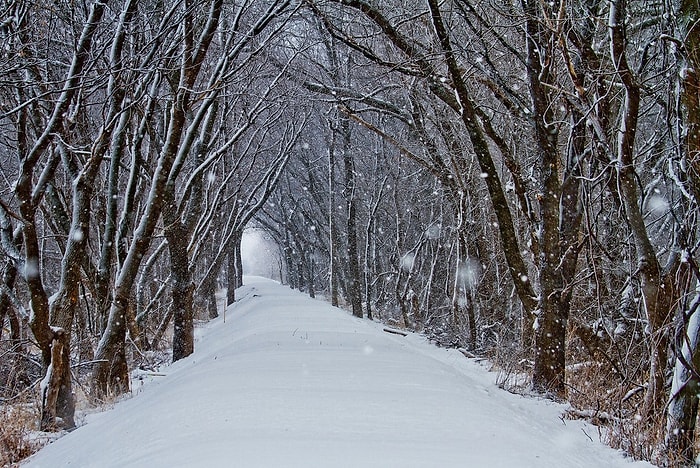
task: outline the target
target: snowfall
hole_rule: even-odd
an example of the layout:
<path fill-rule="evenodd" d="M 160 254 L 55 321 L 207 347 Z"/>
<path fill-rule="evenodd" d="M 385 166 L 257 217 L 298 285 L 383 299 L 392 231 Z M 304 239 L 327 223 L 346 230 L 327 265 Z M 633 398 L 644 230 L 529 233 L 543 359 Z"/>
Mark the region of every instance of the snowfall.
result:
<path fill-rule="evenodd" d="M 246 285 L 237 291 L 238 301 L 221 316 L 198 330 L 195 354 L 155 373 L 143 373 L 132 390 L 133 396 L 118 403 L 108 411 L 87 415 L 82 426 L 44 448 L 27 461 L 28 467 L 416 467 L 651 467 L 648 463 L 634 462 L 600 442 L 599 429 L 580 421 L 564 418 L 566 407 L 548 400 L 509 393 L 496 386 L 497 375 L 481 362 L 467 358 L 457 350 L 437 348 L 420 334 L 399 335 L 386 332 L 386 325 L 356 318 L 345 311 L 264 278 L 246 277 Z"/>

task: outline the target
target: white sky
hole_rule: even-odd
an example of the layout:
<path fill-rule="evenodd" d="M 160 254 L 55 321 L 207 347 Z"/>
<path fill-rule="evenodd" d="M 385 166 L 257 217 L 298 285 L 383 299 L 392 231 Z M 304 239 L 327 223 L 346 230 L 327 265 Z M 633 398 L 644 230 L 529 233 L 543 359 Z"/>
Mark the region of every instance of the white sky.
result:
<path fill-rule="evenodd" d="M 260 276 L 279 280 L 279 252 L 278 248 L 274 242 L 268 238 L 264 231 L 257 229 L 246 229 L 241 240 L 241 252 L 244 274 Z"/>

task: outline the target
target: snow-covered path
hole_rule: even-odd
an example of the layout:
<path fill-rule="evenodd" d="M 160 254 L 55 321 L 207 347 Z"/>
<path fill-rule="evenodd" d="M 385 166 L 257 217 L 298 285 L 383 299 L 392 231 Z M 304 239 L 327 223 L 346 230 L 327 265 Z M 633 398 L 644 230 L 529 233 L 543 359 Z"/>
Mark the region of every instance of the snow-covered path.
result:
<path fill-rule="evenodd" d="M 222 317 L 208 324 L 197 343 L 195 355 L 164 370 L 165 375 L 137 390 L 138 394 L 109 411 L 89 417 L 88 423 L 39 452 L 29 462 L 30 467 L 196 467 L 557 467 L 616 467 L 651 466 L 643 463 L 632 463 L 598 442 L 596 429 L 579 422 L 560 419 L 563 406 L 510 394 L 495 387 L 494 376 L 456 351 L 435 348 L 419 335 L 399 336 L 385 333 L 379 324 L 353 318 L 346 312 L 265 279 L 247 277 L 247 285 L 238 292 L 240 300 L 228 310 L 225 323 Z"/>

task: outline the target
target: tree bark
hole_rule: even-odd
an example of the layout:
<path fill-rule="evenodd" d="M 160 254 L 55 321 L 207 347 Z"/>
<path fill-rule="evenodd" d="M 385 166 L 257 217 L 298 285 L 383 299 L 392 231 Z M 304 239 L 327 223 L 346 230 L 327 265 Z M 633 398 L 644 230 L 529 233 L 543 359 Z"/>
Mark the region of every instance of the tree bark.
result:
<path fill-rule="evenodd" d="M 672 456 L 680 455 L 690 464 L 696 457 L 695 449 L 696 425 L 698 410 L 698 394 L 700 390 L 700 326 L 700 291 L 696 290 L 694 299 L 683 316 L 689 318 L 683 325 L 681 342 L 676 344 L 674 371 L 667 410 L 665 442 L 668 454 Z M 688 177 L 697 208 L 700 200 L 700 72 L 700 29 L 697 22 L 700 12 L 700 5 L 694 0 L 682 0 L 678 14 L 679 34 L 684 40 L 685 60 L 680 60 L 681 74 L 681 109 L 685 132 L 682 142 L 684 155 L 688 163 Z"/>
<path fill-rule="evenodd" d="M 345 180 L 345 185 L 344 194 L 347 206 L 347 226 L 346 224 L 349 287 L 348 288 L 349 297 L 353 315 L 360 318 L 363 318 L 362 297 L 362 282 L 359 257 L 357 230 L 356 199 L 356 187 L 354 161 L 351 151 L 351 139 L 349 122 L 347 118 L 341 118 L 340 127 L 342 141 L 342 145 Z"/>
<path fill-rule="evenodd" d="M 193 305 L 194 289 L 187 251 L 189 237 L 183 228 L 176 223 L 165 230 L 170 254 L 172 293 L 173 323 L 174 328 L 173 339 L 173 352 L 172 361 L 175 362 L 188 356 L 194 352 L 194 340 Z"/>
<path fill-rule="evenodd" d="M 700 291 L 695 291 L 695 297 L 690 306 L 687 315 L 690 319 L 683 325 L 682 334 L 676 348 L 676 357 L 669 401 L 667 408 L 665 441 L 668 454 L 673 457 L 679 455 L 688 462 L 694 460 L 694 446 L 698 408 L 698 393 L 700 389 L 700 377 L 697 372 L 700 367 L 700 300 Z"/>
<path fill-rule="evenodd" d="M 685 128 L 684 138 L 686 157 L 689 166 L 688 173 L 696 203 L 700 204 L 700 28 L 697 21 L 700 14 L 700 7 L 696 0 L 682 0 L 678 14 L 679 30 L 680 37 L 684 38 L 682 53 L 688 54 L 685 59 L 680 61 L 681 67 L 680 73 L 681 79 L 681 103 Z"/>
<path fill-rule="evenodd" d="M 175 201 L 174 182 L 170 181 L 167 185 L 164 193 L 165 203 L 163 211 L 164 233 L 167 240 L 170 262 L 170 271 L 173 316 L 172 363 L 188 356 L 194 352 L 194 294 L 195 286 L 193 282 L 188 249 L 191 232 L 194 226 L 188 226 L 182 222 L 179 206 Z"/>
<path fill-rule="evenodd" d="M 0 291 L 0 330 L 4 329 L 4 321 L 6 316 L 10 326 L 10 347 L 15 352 L 21 352 L 22 348 L 20 324 L 16 313 L 13 309 L 12 301 L 7 293 Z M 4 287 L 11 291 L 14 287 L 18 273 L 16 268 L 13 264 L 8 263 L 3 271 L 2 279 Z M 0 336 L 1 339 L 1 331 Z"/>
<path fill-rule="evenodd" d="M 328 182 L 329 200 L 328 211 L 329 233 L 329 285 L 331 301 L 332 306 L 337 307 L 339 303 L 338 300 L 338 275 L 339 263 L 337 256 L 340 249 L 340 244 L 336 219 L 337 218 L 335 205 L 336 201 L 335 193 L 336 187 L 335 162 L 335 143 L 336 137 L 335 132 L 332 132 L 332 142 L 328 150 Z"/>
<path fill-rule="evenodd" d="M 59 328 L 54 328 L 51 346 L 51 362 L 48 367 L 44 378 L 41 383 L 42 403 L 40 430 L 45 431 L 52 431 L 62 428 L 72 428 L 76 426 L 73 419 L 74 409 L 73 399 L 62 397 L 62 382 L 66 373 L 70 373 L 70 352 L 68 342 L 68 333 Z M 58 424 L 57 417 L 62 417 L 62 424 Z"/>
<path fill-rule="evenodd" d="M 539 162 L 539 186 L 540 226 L 538 274 L 540 290 L 535 325 L 535 354 L 532 380 L 533 388 L 537 391 L 563 397 L 565 393 L 565 383 L 566 329 L 569 309 L 562 307 L 563 278 L 559 266 L 561 258 L 560 230 L 560 200 L 561 190 L 559 176 L 561 169 L 561 159 L 557 148 L 559 132 L 555 122 L 552 98 L 550 90 L 555 80 L 553 32 L 542 23 L 551 19 L 552 10 L 557 11 L 555 4 L 548 7 L 535 0 L 524 0 L 523 4 L 526 16 L 527 74 L 534 113 L 535 138 Z"/>
<path fill-rule="evenodd" d="M 242 278 L 239 277 L 239 268 L 240 245 L 242 238 L 242 232 L 235 232 L 231 239 L 227 259 L 227 280 L 228 284 L 227 293 L 227 304 L 230 305 L 234 303 L 236 299 L 235 291 L 242 283 Z"/>
<path fill-rule="evenodd" d="M 635 140 L 640 109 L 641 91 L 636 77 L 627 60 L 625 34 L 626 0 L 613 0 L 610 5 L 609 20 L 609 27 L 611 38 L 611 54 L 616 71 L 624 86 L 625 92 L 624 102 L 621 110 L 620 125 L 617 137 L 618 178 L 624 209 L 635 243 L 637 254 L 638 271 L 643 301 L 651 333 L 649 339 L 650 350 L 649 375 L 642 413 L 647 420 L 652 421 L 663 407 L 664 389 L 664 376 L 667 362 L 668 334 L 672 303 L 671 297 L 673 286 L 668 275 L 662 275 L 662 270 L 648 234 L 639 202 L 640 198 L 637 187 L 637 176 L 634 163 Z"/>

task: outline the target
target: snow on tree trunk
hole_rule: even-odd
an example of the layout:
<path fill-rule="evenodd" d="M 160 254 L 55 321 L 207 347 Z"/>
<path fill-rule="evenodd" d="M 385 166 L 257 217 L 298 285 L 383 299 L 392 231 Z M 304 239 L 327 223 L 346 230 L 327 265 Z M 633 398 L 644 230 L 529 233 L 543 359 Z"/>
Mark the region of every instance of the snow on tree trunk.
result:
<path fill-rule="evenodd" d="M 170 254 L 172 302 L 174 331 L 173 336 L 173 362 L 185 358 L 194 352 L 194 343 L 193 302 L 194 288 L 187 249 L 189 237 L 183 226 L 177 221 L 173 221 L 168 214 L 165 219 L 171 221 L 165 230 Z"/>
<path fill-rule="evenodd" d="M 695 457 L 696 426 L 698 407 L 698 394 L 700 390 L 700 379 L 697 372 L 700 368 L 700 311 L 700 290 L 695 290 L 695 297 L 684 315 L 690 317 L 684 325 L 682 346 L 677 349 L 669 400 L 667 407 L 665 441 L 669 455 L 679 455 L 691 463 Z M 700 201 L 700 77 L 700 29 L 697 22 L 700 9 L 697 3 L 689 0 L 682 0 L 678 14 L 679 36 L 684 38 L 684 60 L 679 61 L 680 68 L 682 117 L 684 122 L 684 151 L 687 163 L 690 188 L 696 202 Z"/>
<path fill-rule="evenodd" d="M 700 367 L 700 313 L 700 290 L 697 290 L 695 298 L 690 307 L 690 316 L 682 336 L 682 344 L 675 361 L 673 376 L 671 384 L 670 397 L 667 407 L 666 428 L 666 440 L 667 450 L 672 454 L 677 454 L 689 461 L 693 460 L 695 434 L 698 406 L 698 393 L 700 389 L 700 380 L 697 372 Z"/>
<path fill-rule="evenodd" d="M 74 410 L 72 397 L 66 398 L 60 395 L 66 391 L 70 392 L 70 380 L 68 380 L 68 388 L 65 387 L 64 378 L 65 373 L 70 374 L 70 351 L 68 345 L 68 335 L 62 328 L 52 327 L 53 338 L 51 345 L 51 362 L 47 368 L 45 376 L 40 383 L 41 405 L 41 417 L 40 430 L 51 431 L 60 428 L 75 428 L 75 422 L 73 418 Z"/>
<path fill-rule="evenodd" d="M 535 350 L 532 383 L 535 390 L 560 396 L 565 394 L 565 350 L 568 310 L 561 308 L 563 280 L 559 266 L 561 258 L 560 230 L 560 201 L 561 187 L 560 183 L 561 159 L 558 149 L 559 131 L 555 122 L 553 84 L 556 80 L 556 73 L 554 56 L 556 52 L 553 31 L 543 25 L 558 12 L 538 2 L 527 1 L 523 3 L 526 15 L 528 80 L 534 113 L 534 122 L 539 164 L 539 192 L 537 196 L 540 208 L 538 279 L 540 288 L 535 330 Z"/>

